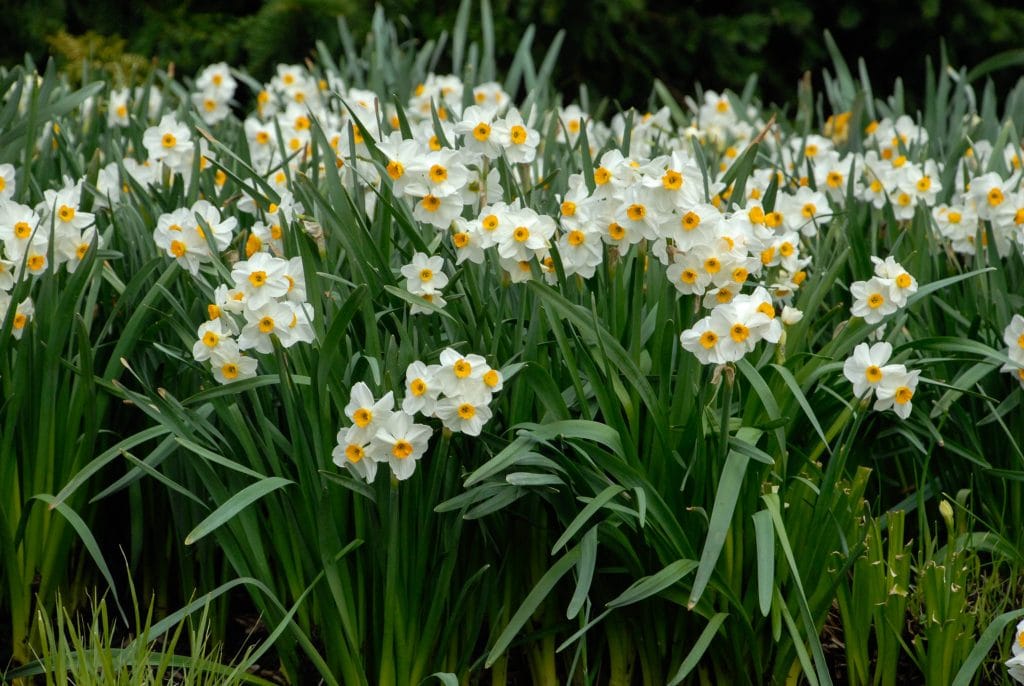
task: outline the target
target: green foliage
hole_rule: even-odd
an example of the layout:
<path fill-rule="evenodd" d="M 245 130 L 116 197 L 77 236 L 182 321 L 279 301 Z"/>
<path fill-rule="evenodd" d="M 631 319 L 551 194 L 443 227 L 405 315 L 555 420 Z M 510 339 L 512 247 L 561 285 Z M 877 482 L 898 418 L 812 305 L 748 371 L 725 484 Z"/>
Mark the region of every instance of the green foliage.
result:
<path fill-rule="evenodd" d="M 581 11 L 578 4 L 565 0 L 495 0 L 493 27 L 498 65 L 509 65 L 524 25 L 535 23 L 539 45 L 550 42 L 559 29 L 567 32 L 554 85 L 571 96 L 584 83 L 590 91 L 642 109 L 647 104 L 648 84 L 657 77 L 680 95 L 694 82 L 740 90 L 751 73 L 759 73 L 766 101 L 790 102 L 794 82 L 804 70 L 815 74 L 830 64 L 820 36 L 823 28 L 831 30 L 844 54 L 864 54 L 877 82 L 890 84 L 899 76 L 917 103 L 926 88 L 919 66 L 927 52 L 936 52 L 944 39 L 953 64 L 975 65 L 995 53 L 1017 49 L 1024 29 L 1024 10 L 989 1 L 942 6 L 936 1 L 896 4 L 880 0 L 852 5 L 809 4 L 798 0 L 748 0 L 726 8 L 708 0 L 683 4 L 659 3 L 648 0 L 596 0 Z M 57 35 L 124 37 L 127 53 L 154 57 L 162 67 L 173 62 L 182 73 L 192 74 L 202 65 L 223 60 L 266 78 L 276 62 L 298 62 L 308 56 L 317 37 L 335 48 L 334 18 L 341 14 L 358 36 L 371 28 L 372 5 L 351 0 L 264 0 L 258 4 L 229 0 L 167 4 L 50 0 L 43 3 L 20 0 L 0 14 L 0 33 L 13 38 L 0 49 L 0 63 L 16 64 L 27 51 L 39 60 Z M 459 4 L 453 0 L 432 5 L 429 11 L 413 0 L 382 0 L 387 15 L 399 20 L 402 37 L 421 41 L 451 30 Z M 1011 84 L 1010 76 L 1002 72 L 995 77 L 1002 87 Z M 474 18 L 471 29 L 475 36 L 480 28 Z M 64 48 L 53 46 L 56 55 L 66 54 Z"/>
<path fill-rule="evenodd" d="M 144 613 L 133 595 L 134 627 L 130 636 L 110 613 L 105 597 L 93 600 L 87 617 L 75 617 L 58 596 L 53 614 L 39 610 L 37 626 L 39 652 L 27 666 L 1 673 L 7 683 L 36 683 L 55 686 L 71 683 L 81 686 L 155 686 L 171 682 L 183 686 L 255 684 L 267 686 L 273 682 L 247 674 L 232 664 L 223 664 L 220 648 L 211 643 L 208 604 L 188 608 L 172 623 L 161 622 L 162 629 L 153 623 L 153 602 Z M 237 661 L 250 657 L 248 652 Z M 192 617 L 200 609 L 199 617 Z"/>

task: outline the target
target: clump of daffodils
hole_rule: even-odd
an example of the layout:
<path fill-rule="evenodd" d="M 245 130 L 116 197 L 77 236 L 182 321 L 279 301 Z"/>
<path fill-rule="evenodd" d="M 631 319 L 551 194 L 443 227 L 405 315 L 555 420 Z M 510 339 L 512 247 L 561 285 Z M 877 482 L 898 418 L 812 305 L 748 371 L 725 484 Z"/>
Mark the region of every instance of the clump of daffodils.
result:
<path fill-rule="evenodd" d="M 763 339 L 776 344 L 782 335 L 782 324 L 776 317 L 775 309 L 766 290 L 760 287 L 751 295 L 739 294 L 728 303 L 715 307 L 710 314 L 699 321 L 692 327 L 681 334 L 681 342 L 684 349 L 694 354 L 702 364 L 720 364 L 739 361 Z"/>
<path fill-rule="evenodd" d="M 436 307 L 443 307 L 446 303 L 440 292 L 448 282 L 448 278 L 444 271 L 444 259 L 439 256 L 429 256 L 424 253 L 416 253 L 411 262 L 401 268 L 401 274 L 406 278 L 405 287 L 413 295 L 420 297 Z M 414 304 L 410 310 L 411 314 L 429 314 L 433 310 L 422 305 Z"/>
<path fill-rule="evenodd" d="M 883 260 L 877 257 L 872 257 L 872 261 L 875 265 L 874 275 L 866 281 L 857 281 L 850 285 L 850 292 L 854 299 L 851 309 L 853 316 L 861 317 L 869 324 L 877 324 L 886 316 L 906 306 L 909 296 L 916 292 L 918 287 L 917 281 L 897 262 L 891 256 Z"/>
<path fill-rule="evenodd" d="M 1024 620 L 1017 624 L 1013 643 L 1011 647 L 1012 653 L 1012 657 L 1005 663 L 1010 677 L 1020 683 L 1024 683 Z"/>
<path fill-rule="evenodd" d="M 398 409 L 392 390 L 377 400 L 364 382 L 353 386 L 345 413 L 352 424 L 339 430 L 333 456 L 334 462 L 369 482 L 374 481 L 379 464 L 387 463 L 396 479 L 405 480 L 415 472 L 415 462 L 424 455 L 432 432 L 429 426 L 415 423 L 416 415 L 440 420 L 446 430 L 476 437 L 493 414 L 489 406 L 493 396 L 504 385 L 501 372 L 491 368 L 481 356 L 473 354 L 464 355 L 449 347 L 440 354 L 439 364 L 428 365 L 421 361 L 412 362 L 406 370 L 404 397 Z"/>
<path fill-rule="evenodd" d="M 920 371 L 916 370 L 910 371 L 902 364 L 889 364 L 893 346 L 887 342 L 878 342 L 869 346 L 866 342 L 856 346 L 851 356 L 845 361 L 843 369 L 844 376 L 853 384 L 853 395 L 865 401 L 875 396 L 874 410 L 883 411 L 891 409 L 902 419 L 906 419 L 911 412 L 913 399 L 918 383 Z"/>
<path fill-rule="evenodd" d="M 1012 362 L 1002 365 L 1001 371 L 1012 374 L 1024 387 L 1024 317 L 1016 313 L 1005 329 L 1003 335 L 1004 342 L 1007 346 L 1006 354 Z"/>
<path fill-rule="evenodd" d="M 246 260 L 235 263 L 231 271 L 232 283 L 219 285 L 214 293 L 214 301 L 207 306 L 208 320 L 199 326 L 192 353 L 195 360 L 201 362 L 209 361 L 214 376 L 221 384 L 256 376 L 257 360 L 244 352 L 273 353 L 273 336 L 285 349 L 300 343 L 311 343 L 314 339 L 312 324 L 314 313 L 312 305 L 307 302 L 304 273 L 300 258 L 284 259 L 259 251 Z"/>

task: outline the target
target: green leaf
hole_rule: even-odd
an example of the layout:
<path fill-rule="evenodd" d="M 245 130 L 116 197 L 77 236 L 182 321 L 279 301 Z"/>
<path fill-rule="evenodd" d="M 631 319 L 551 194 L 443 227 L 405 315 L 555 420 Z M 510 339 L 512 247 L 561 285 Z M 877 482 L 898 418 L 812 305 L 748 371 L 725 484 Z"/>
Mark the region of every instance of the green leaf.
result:
<path fill-rule="evenodd" d="M 436 672 L 420 682 L 422 684 L 430 679 L 435 678 L 442 682 L 446 686 L 459 686 L 458 678 L 454 673 L 448 673 Z"/>
<path fill-rule="evenodd" d="M 490 668 L 509 646 L 514 638 L 537 609 L 541 603 L 551 592 L 556 583 L 578 562 L 581 552 L 577 546 L 556 562 L 541 578 L 524 600 L 507 625 L 496 640 L 485 661 L 485 668 Z"/>
<path fill-rule="evenodd" d="M 598 525 L 594 525 L 584 536 L 580 545 L 581 554 L 577 566 L 577 585 L 566 612 L 567 619 L 574 619 L 580 611 L 588 595 L 595 570 L 598 540 Z"/>
<path fill-rule="evenodd" d="M 746 455 L 731 449 L 727 456 L 717 488 L 707 536 L 695 578 L 688 605 L 692 609 L 698 603 L 710 579 L 723 547 L 730 528 L 749 459 Z"/>
<path fill-rule="evenodd" d="M 757 580 L 759 608 L 763 616 L 767 617 L 771 609 L 772 593 L 774 584 L 775 548 L 775 542 L 770 512 L 763 510 L 752 515 L 755 531 L 755 543 L 757 559 Z"/>
<path fill-rule="evenodd" d="M 681 580 L 698 567 L 698 563 L 692 560 L 680 559 L 668 565 L 654 575 L 643 577 L 632 584 L 618 596 L 606 604 L 610 608 L 617 608 L 632 604 L 656 594 L 670 587 Z"/>
<path fill-rule="evenodd" d="M 280 488 L 295 482 L 279 477 L 268 477 L 245 488 L 231 497 L 208 516 L 185 537 L 185 545 L 191 545 L 212 532 L 233 518 L 241 511 L 260 498 Z"/>
<path fill-rule="evenodd" d="M 717 613 L 711 619 L 696 641 L 673 678 L 668 682 L 669 686 L 674 686 L 682 682 L 697 665 L 724 621 L 728 617 L 728 613 Z"/>
<path fill-rule="evenodd" d="M 552 555 L 569 542 L 574 535 L 583 527 L 592 516 L 613 498 L 624 490 L 622 486 L 612 485 L 607 487 L 596 496 L 581 510 L 554 544 L 551 550 Z"/>
<path fill-rule="evenodd" d="M 31 498 L 47 503 L 51 510 L 56 509 L 73 527 L 107 583 L 123 618 L 127 619 L 119 599 L 116 586 L 111 573 L 104 559 L 100 549 L 90 529 L 83 519 L 71 508 L 67 504 L 60 502 L 53 496 L 49 494 L 39 494 Z"/>

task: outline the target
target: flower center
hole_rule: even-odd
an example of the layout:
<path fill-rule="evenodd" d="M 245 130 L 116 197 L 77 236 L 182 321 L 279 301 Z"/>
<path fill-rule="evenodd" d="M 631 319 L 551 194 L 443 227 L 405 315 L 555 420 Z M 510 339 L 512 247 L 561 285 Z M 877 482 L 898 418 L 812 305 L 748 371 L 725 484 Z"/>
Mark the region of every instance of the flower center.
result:
<path fill-rule="evenodd" d="M 490 125 L 484 122 L 480 122 L 473 130 L 473 136 L 477 141 L 484 142 L 488 140 L 490 135 L 491 129 Z"/>
<path fill-rule="evenodd" d="M 870 365 L 865 370 L 865 377 L 869 382 L 874 384 L 880 382 L 883 376 L 881 369 L 876 365 Z"/>
<path fill-rule="evenodd" d="M 350 444 L 346 447 L 345 452 L 346 458 L 352 463 L 357 463 L 362 460 L 365 454 L 363 449 L 360 445 L 354 444 Z"/>
<path fill-rule="evenodd" d="M 524 144 L 527 139 L 527 132 L 525 128 L 519 125 L 514 125 L 510 131 L 510 138 L 513 144 L 520 145 Z"/>
<path fill-rule="evenodd" d="M 395 160 L 391 160 L 388 164 L 386 170 L 390 178 L 396 181 L 404 175 L 404 166 L 399 162 Z"/>
<path fill-rule="evenodd" d="M 161 145 L 166 149 L 174 148 L 177 142 L 176 137 L 172 133 L 168 132 L 163 135 L 161 139 Z"/>
<path fill-rule="evenodd" d="M 584 243 L 585 237 L 584 233 L 579 230 L 575 229 L 570 231 L 567 238 L 568 243 L 573 246 L 578 246 Z"/>
<path fill-rule="evenodd" d="M 672 170 L 668 170 L 663 176 L 661 180 L 663 187 L 667 190 L 677 190 L 682 186 L 683 178 L 681 174 Z"/>
<path fill-rule="evenodd" d="M 16 237 L 20 239 L 26 239 L 32 234 L 32 227 L 27 222 L 21 221 L 23 222 L 17 222 L 14 226 L 14 232 Z"/>
<path fill-rule="evenodd" d="M 813 218 L 817 211 L 816 205 L 813 203 L 807 203 L 803 205 L 801 212 L 803 217 L 807 219 Z"/>
<path fill-rule="evenodd" d="M 740 323 L 735 323 L 730 330 L 730 336 L 735 342 L 740 343 L 746 340 L 749 335 L 749 328 Z"/>
<path fill-rule="evenodd" d="M 403 439 L 399 439 L 393 444 L 392 451 L 393 456 L 399 459 L 406 459 L 413 453 L 413 447 L 411 443 Z"/>
<path fill-rule="evenodd" d="M 898 275 L 895 281 L 897 286 L 901 288 L 908 288 L 911 286 L 912 280 L 909 274 L 905 273 L 900 273 L 902 274 Z"/>
<path fill-rule="evenodd" d="M 595 170 L 594 175 L 594 180 L 597 185 L 605 185 L 611 180 L 612 176 L 611 172 L 603 166 Z"/>
<path fill-rule="evenodd" d="M 58 211 L 58 217 L 64 222 L 69 222 L 74 219 L 75 215 L 75 209 L 71 207 L 66 205 L 62 205 Z"/>
<path fill-rule="evenodd" d="M 466 378 L 471 374 L 472 368 L 471 364 L 464 359 L 457 360 L 452 368 L 456 377 L 461 379 Z"/>
<path fill-rule="evenodd" d="M 222 373 L 226 379 L 234 379 L 238 377 L 239 373 L 239 369 L 237 365 L 229 362 L 223 365 L 221 369 Z"/>
<path fill-rule="evenodd" d="M 259 288 L 265 285 L 267 278 L 266 272 L 259 270 L 251 273 L 248 278 L 249 281 L 254 287 Z"/>
<path fill-rule="evenodd" d="M 688 231 L 692 231 L 698 227 L 700 223 L 700 217 L 695 213 L 689 210 L 682 218 L 681 222 L 684 229 Z"/>
<path fill-rule="evenodd" d="M 358 408 L 353 414 L 353 420 L 359 428 L 365 428 L 372 421 L 373 415 L 371 410 L 364 408 Z"/>
<path fill-rule="evenodd" d="M 493 388 L 497 386 L 500 382 L 500 378 L 498 372 L 492 369 L 487 372 L 483 375 L 483 380 L 485 384 L 489 387 Z"/>
<path fill-rule="evenodd" d="M 608 231 L 612 239 L 616 240 L 620 240 L 624 238 L 626 233 L 624 228 L 619 223 L 614 222 L 609 225 Z"/>
<path fill-rule="evenodd" d="M 448 178 L 448 174 L 447 170 L 444 166 L 435 164 L 429 169 L 429 176 L 434 183 L 438 184 L 444 181 Z"/>
<path fill-rule="evenodd" d="M 704 270 L 710 274 L 715 274 L 720 271 L 721 267 L 720 261 L 716 258 L 712 257 L 707 259 L 704 263 Z"/>
<path fill-rule="evenodd" d="M 883 296 L 879 293 L 873 293 L 868 296 L 867 301 L 867 305 L 872 309 L 876 309 L 880 307 L 884 304 L 885 300 Z"/>
<path fill-rule="evenodd" d="M 901 386 L 896 390 L 894 398 L 895 402 L 902 405 L 910 402 L 913 396 L 913 392 L 909 387 Z"/>
<path fill-rule="evenodd" d="M 427 195 L 423 197 L 422 202 L 423 207 L 429 212 L 435 212 L 440 208 L 441 202 L 438 197 L 431 195 Z"/>
<path fill-rule="evenodd" d="M 261 332 L 265 334 L 269 334 L 273 331 L 275 327 L 275 323 L 273 318 L 269 316 L 265 316 L 258 321 L 258 327 Z"/>
<path fill-rule="evenodd" d="M 490 214 L 483 218 L 482 225 L 484 229 L 490 231 L 494 231 L 499 225 L 499 221 L 496 215 Z"/>
<path fill-rule="evenodd" d="M 464 420 L 472 419 L 476 413 L 475 407 L 469 403 L 463 403 L 458 406 L 457 411 L 460 418 Z"/>
<path fill-rule="evenodd" d="M 696 271 L 692 269 L 684 269 L 680 275 L 680 280 L 687 284 L 692 284 L 696 282 L 698 275 Z"/>
<path fill-rule="evenodd" d="M 422 396 L 427 390 L 427 384 L 420 378 L 416 378 L 411 381 L 409 385 L 410 392 L 416 397 Z"/>
<path fill-rule="evenodd" d="M 633 221 L 639 221 L 644 219 L 646 215 L 646 209 L 644 205 L 640 204 L 631 204 L 627 210 L 627 216 Z"/>
<path fill-rule="evenodd" d="M 713 331 L 709 330 L 702 334 L 699 340 L 701 345 L 706 349 L 710 349 L 716 345 L 718 341 L 718 336 Z"/>
<path fill-rule="evenodd" d="M 1000 188 L 992 188 L 987 194 L 987 200 L 990 206 L 997 206 L 1001 204 L 1004 199 L 1004 195 Z"/>
<path fill-rule="evenodd" d="M 520 226 L 515 229 L 513 233 L 513 237 L 515 241 L 520 242 L 525 242 L 530 236 L 530 232 L 526 227 Z"/>
<path fill-rule="evenodd" d="M 576 212 L 577 206 L 575 202 L 569 201 L 564 201 L 561 205 L 561 212 L 563 216 L 570 217 L 574 216 Z"/>
<path fill-rule="evenodd" d="M 185 243 L 181 241 L 175 240 L 170 243 L 170 250 L 173 255 L 178 258 L 183 257 L 186 253 L 187 248 Z"/>
<path fill-rule="evenodd" d="M 469 234 L 464 232 L 455 233 L 452 238 L 454 244 L 456 248 L 463 248 L 467 246 L 470 242 L 470 238 Z"/>
<path fill-rule="evenodd" d="M 220 338 L 218 334 L 212 331 L 207 331 L 204 335 L 202 340 L 205 345 L 210 348 L 216 347 L 218 343 Z"/>

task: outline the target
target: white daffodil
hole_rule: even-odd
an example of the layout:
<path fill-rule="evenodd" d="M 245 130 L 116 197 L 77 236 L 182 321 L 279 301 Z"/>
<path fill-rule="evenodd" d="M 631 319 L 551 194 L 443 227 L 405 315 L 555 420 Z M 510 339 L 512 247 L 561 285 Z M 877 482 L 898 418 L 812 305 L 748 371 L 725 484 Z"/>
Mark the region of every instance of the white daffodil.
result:
<path fill-rule="evenodd" d="M 853 395 L 859 398 L 866 395 L 870 391 L 878 388 L 889 374 L 905 373 L 905 366 L 898 364 L 888 365 L 892 352 L 892 346 L 887 342 L 878 342 L 869 347 L 867 343 L 862 343 L 856 346 L 850 357 L 845 360 L 843 369 L 844 375 L 853 385 Z"/>
<path fill-rule="evenodd" d="M 402 411 L 393 413 L 384 420 L 374 434 L 372 442 L 381 456 L 386 458 L 396 479 L 405 480 L 412 476 L 415 470 L 416 462 L 425 454 L 432 431 L 428 426 L 415 424 L 412 416 Z"/>

